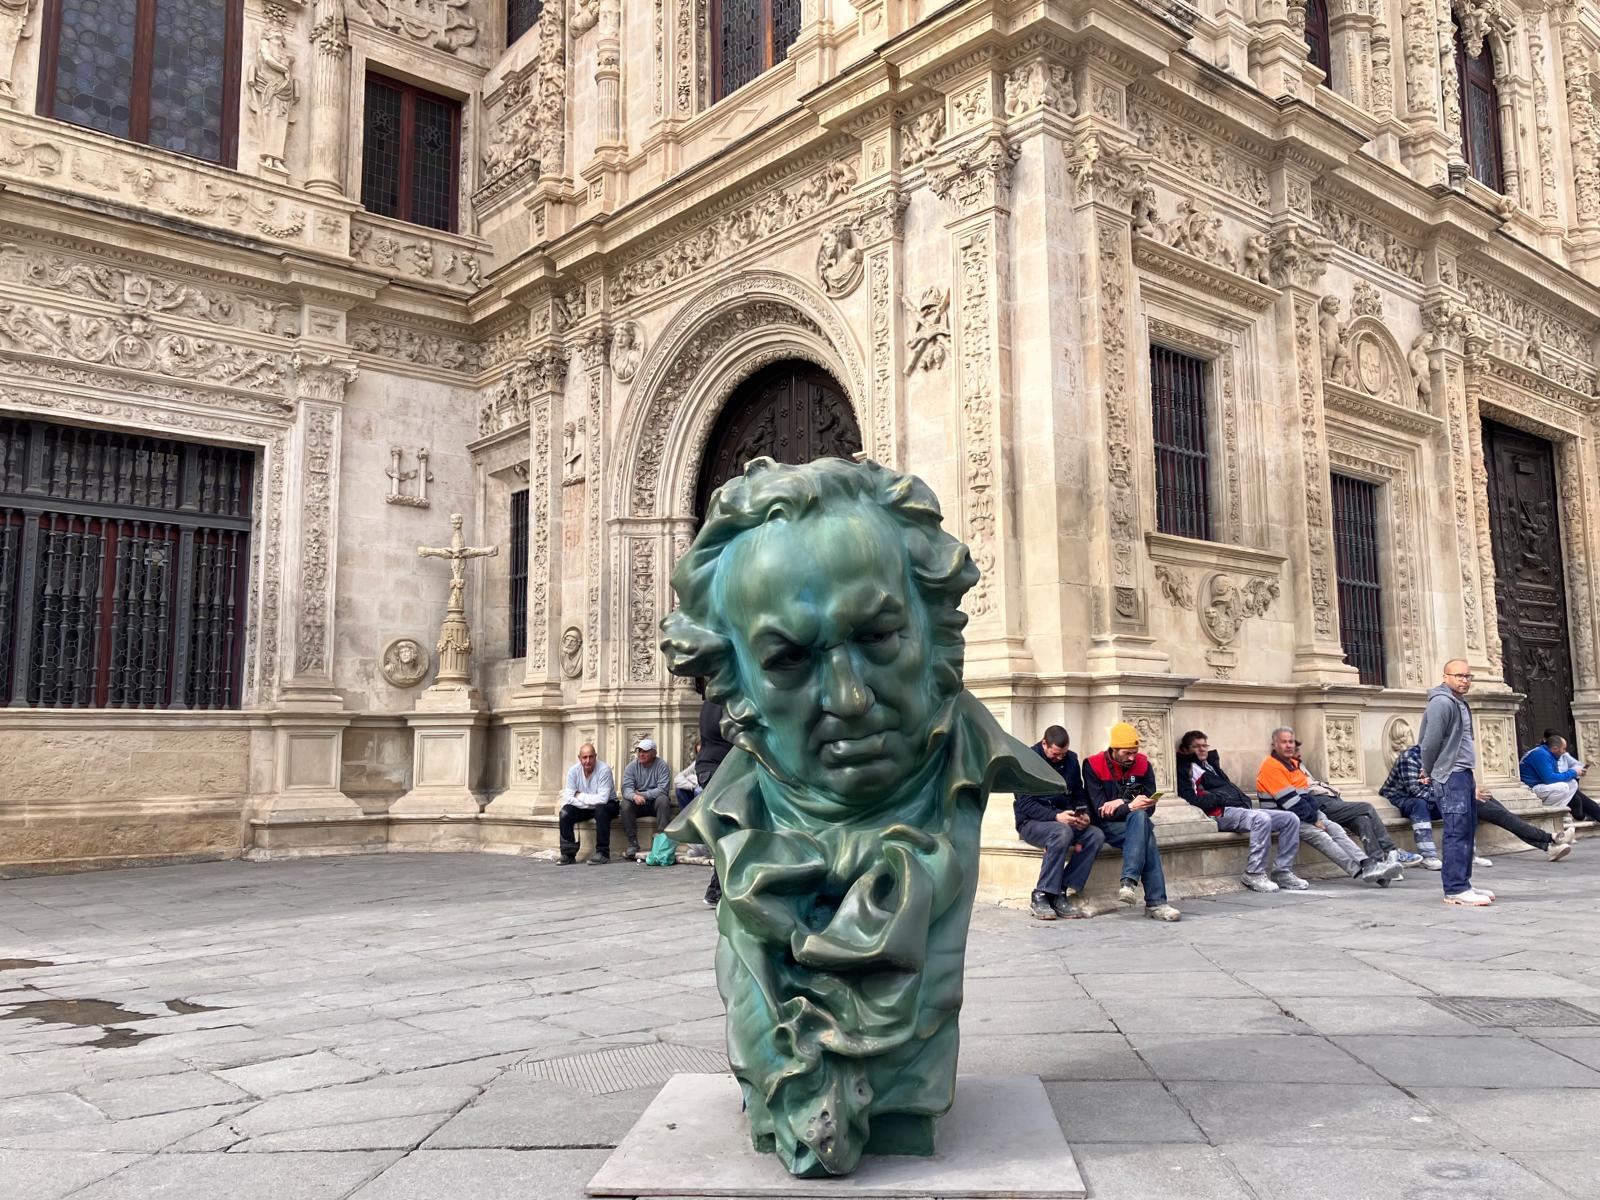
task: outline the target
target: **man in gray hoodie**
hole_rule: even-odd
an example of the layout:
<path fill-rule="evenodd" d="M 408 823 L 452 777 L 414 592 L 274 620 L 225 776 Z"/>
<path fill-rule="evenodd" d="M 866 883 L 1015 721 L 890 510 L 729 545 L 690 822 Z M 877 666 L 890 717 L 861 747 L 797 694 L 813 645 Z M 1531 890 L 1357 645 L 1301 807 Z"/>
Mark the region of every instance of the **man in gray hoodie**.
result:
<path fill-rule="evenodd" d="M 1489 794 L 1475 785 L 1476 756 L 1472 712 L 1465 698 L 1474 680 L 1467 662 L 1455 658 L 1444 665 L 1442 683 L 1430 690 L 1419 737 L 1422 785 L 1440 784 L 1439 806 L 1443 820 L 1442 880 L 1445 904 L 1482 907 L 1493 903 L 1493 893 L 1473 888 L 1471 880 L 1478 799 Z"/>

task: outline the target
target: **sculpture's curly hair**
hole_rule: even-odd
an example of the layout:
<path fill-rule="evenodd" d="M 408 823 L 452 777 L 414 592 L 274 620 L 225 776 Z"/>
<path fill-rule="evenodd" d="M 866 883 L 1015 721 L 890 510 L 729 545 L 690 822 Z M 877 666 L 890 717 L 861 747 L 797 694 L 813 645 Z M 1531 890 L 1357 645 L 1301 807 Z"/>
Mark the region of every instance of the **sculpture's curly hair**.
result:
<path fill-rule="evenodd" d="M 794 467 L 761 456 L 748 462 L 744 475 L 725 483 L 713 496 L 703 527 L 671 576 L 681 606 L 663 620 L 661 648 L 674 675 L 706 677 L 705 696 L 724 705 L 725 720 L 739 730 L 755 722 L 756 714 L 746 695 L 723 619 L 712 598 L 721 555 L 738 536 L 774 520 L 797 521 L 836 506 L 863 502 L 879 506 L 901 531 L 912 578 L 929 612 L 931 641 L 930 680 L 941 703 L 961 689 L 966 615 L 958 608 L 961 598 L 980 578 L 967 547 L 942 529 L 942 512 L 932 490 L 917 477 L 892 471 L 872 461 L 854 462 L 830 457 Z"/>

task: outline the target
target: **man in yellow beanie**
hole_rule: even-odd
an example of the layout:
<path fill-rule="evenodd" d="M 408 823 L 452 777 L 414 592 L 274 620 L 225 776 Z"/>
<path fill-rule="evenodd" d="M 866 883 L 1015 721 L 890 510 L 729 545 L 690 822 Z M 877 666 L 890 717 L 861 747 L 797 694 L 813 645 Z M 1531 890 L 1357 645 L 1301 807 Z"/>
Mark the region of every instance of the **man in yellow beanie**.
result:
<path fill-rule="evenodd" d="M 1180 920 L 1180 912 L 1168 903 L 1152 819 L 1157 785 L 1149 759 L 1140 752 L 1139 732 L 1130 723 L 1118 722 L 1110 730 L 1109 749 L 1087 758 L 1082 771 L 1089 796 L 1091 819 L 1102 830 L 1107 844 L 1124 850 L 1118 901 L 1129 906 L 1137 900 L 1140 884 L 1143 888 L 1147 917 L 1168 922 Z"/>

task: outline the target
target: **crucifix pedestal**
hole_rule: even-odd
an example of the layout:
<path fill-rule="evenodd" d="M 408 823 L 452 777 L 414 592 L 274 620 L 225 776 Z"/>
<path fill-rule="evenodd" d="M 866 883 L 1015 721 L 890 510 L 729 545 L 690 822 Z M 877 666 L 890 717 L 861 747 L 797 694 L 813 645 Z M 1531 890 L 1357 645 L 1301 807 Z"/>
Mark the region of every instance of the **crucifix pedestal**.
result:
<path fill-rule="evenodd" d="M 465 565 L 471 558 L 498 555 L 498 547 L 472 547 L 464 544 L 461 514 L 451 514 L 452 536 L 449 547 L 418 547 L 417 555 L 449 560 L 452 572 L 450 598 L 437 645 L 439 668 L 434 683 L 419 695 L 414 711 L 405 717 L 414 734 L 413 788 L 389 807 L 392 816 L 475 816 L 481 808 L 476 790 L 481 770 L 488 717 L 482 697 L 470 682 L 471 640 L 464 609 Z"/>

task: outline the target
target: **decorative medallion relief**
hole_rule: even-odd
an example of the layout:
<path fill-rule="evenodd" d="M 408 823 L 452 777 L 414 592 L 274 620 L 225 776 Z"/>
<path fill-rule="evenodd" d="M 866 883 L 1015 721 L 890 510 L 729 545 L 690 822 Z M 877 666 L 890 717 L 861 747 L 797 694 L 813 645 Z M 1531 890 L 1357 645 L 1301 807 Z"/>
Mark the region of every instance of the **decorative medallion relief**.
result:
<path fill-rule="evenodd" d="M 1386 768 L 1392 768 L 1395 761 L 1402 753 L 1417 742 L 1416 734 L 1410 722 L 1405 717 L 1394 717 L 1386 725 L 1384 739 Z"/>
<path fill-rule="evenodd" d="M 375 27 L 401 35 L 424 46 L 452 52 L 475 43 L 479 35 L 479 24 L 470 11 L 469 0 L 354 0 Z"/>
<path fill-rule="evenodd" d="M 584 639 L 582 630 L 574 625 L 565 628 L 561 636 L 560 647 L 562 677 L 569 679 L 579 679 L 583 673 L 583 653 Z"/>
<path fill-rule="evenodd" d="M 391 685 L 400 688 L 411 688 L 420 683 L 426 676 L 431 667 L 431 657 L 420 640 L 406 636 L 392 639 L 384 646 L 381 655 L 381 673 Z"/>
<path fill-rule="evenodd" d="M 864 273 L 863 254 L 850 223 L 842 223 L 824 228 L 820 235 L 820 244 L 816 261 L 817 276 L 825 293 L 832 298 L 842 298 L 853 292 L 860 283 Z"/>
<path fill-rule="evenodd" d="M 1173 607 L 1197 612 L 1203 633 L 1218 647 L 1226 648 L 1233 645 L 1246 619 L 1264 616 L 1281 592 L 1276 578 L 1251 577 L 1241 581 L 1224 572 L 1214 571 L 1201 575 L 1197 588 L 1194 576 L 1183 568 L 1165 563 L 1157 563 L 1153 570 L 1162 594 Z"/>

